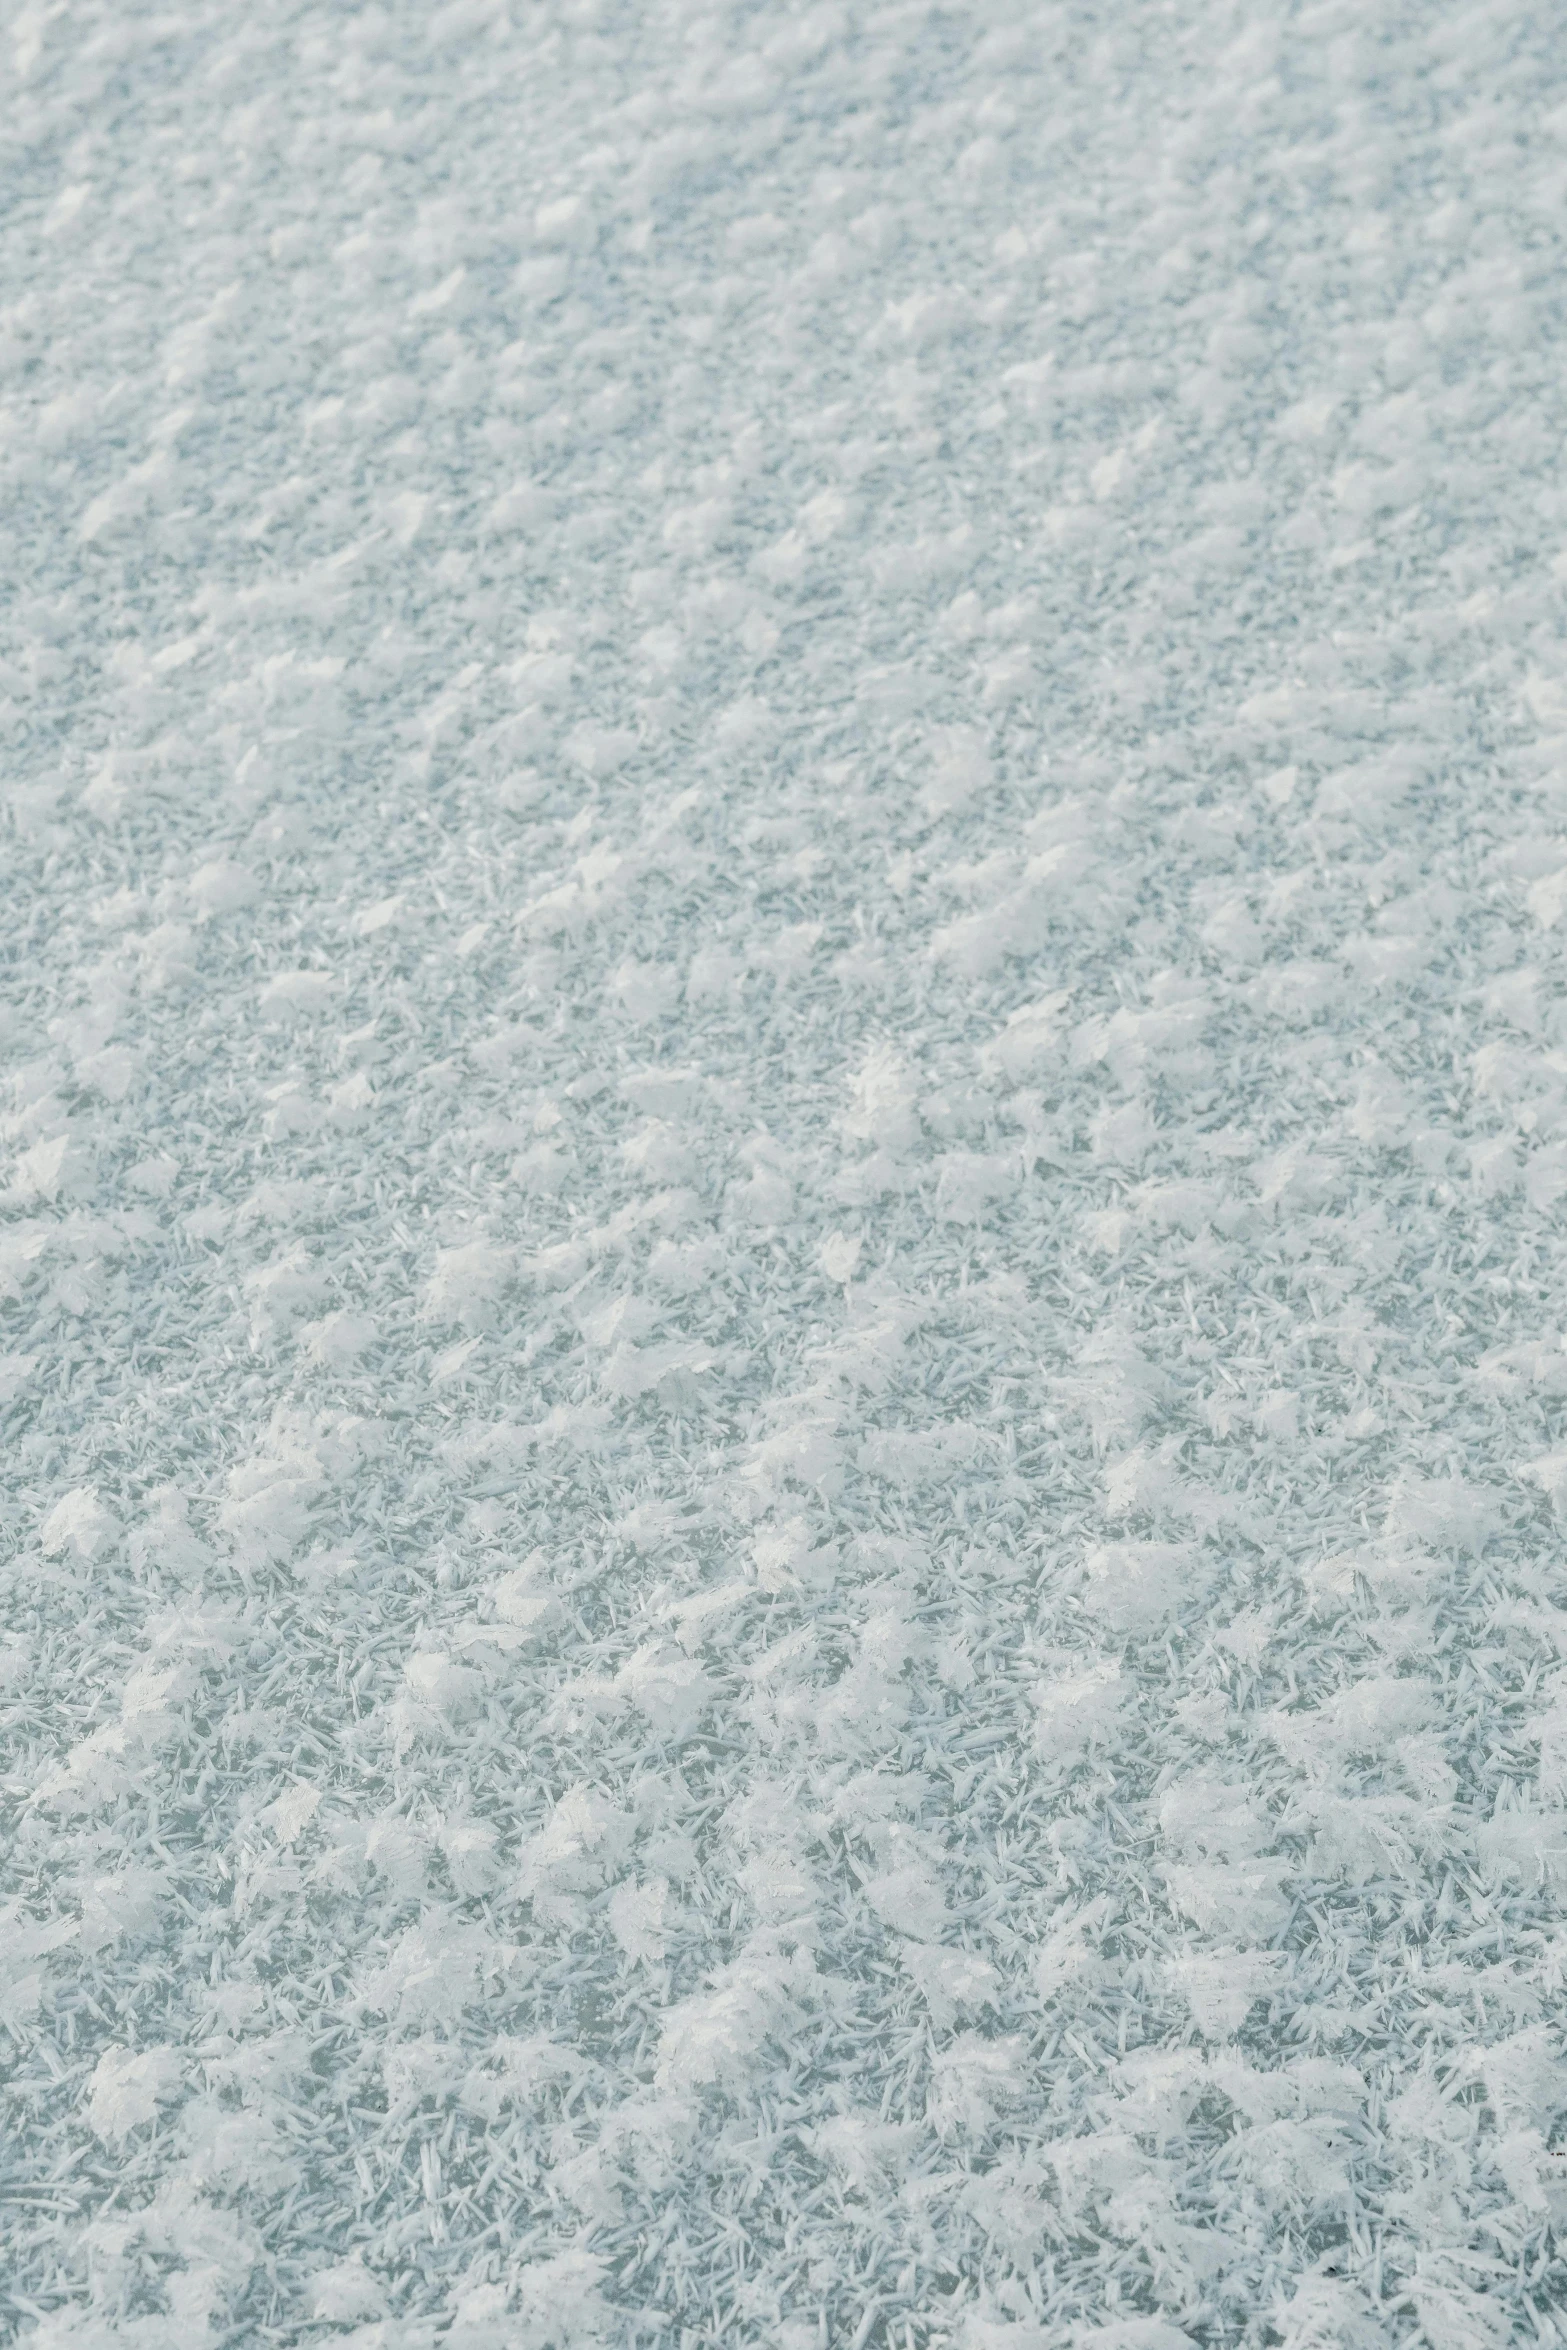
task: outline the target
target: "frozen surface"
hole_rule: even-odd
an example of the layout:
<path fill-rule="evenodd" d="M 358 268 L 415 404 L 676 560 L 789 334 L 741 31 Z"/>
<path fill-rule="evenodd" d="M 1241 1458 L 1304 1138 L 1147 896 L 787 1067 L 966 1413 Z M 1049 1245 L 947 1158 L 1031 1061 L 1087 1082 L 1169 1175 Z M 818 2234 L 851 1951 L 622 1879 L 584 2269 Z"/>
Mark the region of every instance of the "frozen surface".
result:
<path fill-rule="evenodd" d="M 3 1474 L 0 2338 L 54 2350 L 328 2343 L 363 2350 L 1183 2350 L 1488 2350 L 1565 2341 L 1567 1877 L 1566 711 L 1563 290 L 1567 50 L 1546 6 L 841 6 L 116 4 L 8 9 L 0 142 Z"/>

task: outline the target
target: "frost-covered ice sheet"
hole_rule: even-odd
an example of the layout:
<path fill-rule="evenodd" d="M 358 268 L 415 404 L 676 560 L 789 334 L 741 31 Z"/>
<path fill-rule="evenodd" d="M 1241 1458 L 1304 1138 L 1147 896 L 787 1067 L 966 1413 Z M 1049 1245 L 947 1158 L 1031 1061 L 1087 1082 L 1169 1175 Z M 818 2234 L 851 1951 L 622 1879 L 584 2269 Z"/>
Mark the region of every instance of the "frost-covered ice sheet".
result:
<path fill-rule="evenodd" d="M 1562 268 L 1567 52 L 1546 6 L 659 6 L 658 0 L 149 6 L 11 8 L 0 158 L 4 1061 L 0 1346 L 4 1414 L 1 2338 L 52 2350 L 328 2343 L 363 2350 L 1183 2350 L 1486 2350 L 1565 2341 L 1567 1873 L 1567 1285 L 1567 691 Z"/>

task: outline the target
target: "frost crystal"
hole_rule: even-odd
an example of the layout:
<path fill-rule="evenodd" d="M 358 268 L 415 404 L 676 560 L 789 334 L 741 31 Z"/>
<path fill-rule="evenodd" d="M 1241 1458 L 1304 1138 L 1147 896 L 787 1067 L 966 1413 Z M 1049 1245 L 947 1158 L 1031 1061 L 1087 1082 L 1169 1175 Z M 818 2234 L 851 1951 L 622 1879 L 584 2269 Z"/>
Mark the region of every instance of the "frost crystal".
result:
<path fill-rule="evenodd" d="M 1567 43 L 1541 6 L 1045 6 L 1045 0 L 452 0 L 356 6 L 22 0 L 6 14 L 0 222 L 0 1445 L 0 2030 L 5 2099 L 0 2342 L 44 2350 L 1495 2350 L 1567 2337 L 1567 1590 L 1567 650 L 1567 377 L 1558 247 L 1567 173 Z"/>

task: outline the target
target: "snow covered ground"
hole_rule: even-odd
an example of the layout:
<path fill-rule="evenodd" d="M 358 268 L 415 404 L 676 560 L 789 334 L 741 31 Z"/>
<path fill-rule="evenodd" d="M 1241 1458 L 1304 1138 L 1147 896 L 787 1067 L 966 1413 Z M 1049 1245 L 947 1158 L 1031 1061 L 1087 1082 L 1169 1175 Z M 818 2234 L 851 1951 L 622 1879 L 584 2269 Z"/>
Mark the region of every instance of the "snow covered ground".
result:
<path fill-rule="evenodd" d="M 0 2338 L 46 2350 L 332 2344 L 335 2350 L 1184 2350 L 1487 2350 L 1566 2342 L 1567 1322 L 1567 527 L 1563 279 L 1567 50 L 1546 6 L 872 0 L 27 4 L 0 26 L 0 796 L 0 1406 L 3 1422 Z"/>

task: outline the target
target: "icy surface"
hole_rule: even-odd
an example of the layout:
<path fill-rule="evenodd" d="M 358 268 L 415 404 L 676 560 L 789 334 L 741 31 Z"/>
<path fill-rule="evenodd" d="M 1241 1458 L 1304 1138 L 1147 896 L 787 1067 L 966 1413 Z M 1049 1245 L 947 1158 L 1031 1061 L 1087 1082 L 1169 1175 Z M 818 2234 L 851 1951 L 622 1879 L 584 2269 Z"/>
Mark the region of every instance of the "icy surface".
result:
<path fill-rule="evenodd" d="M 332 2343 L 362 2350 L 839 2350 L 1437 2349 L 1567 2340 L 1566 2230 L 1567 1346 L 1567 694 L 1562 263 L 1567 74 L 1559 14 L 1538 6 L 664 5 L 659 0 L 148 6 L 10 8 L 0 138 L 3 1616 L 1 2338 L 53 2350 Z"/>

